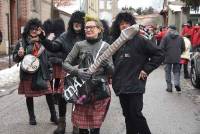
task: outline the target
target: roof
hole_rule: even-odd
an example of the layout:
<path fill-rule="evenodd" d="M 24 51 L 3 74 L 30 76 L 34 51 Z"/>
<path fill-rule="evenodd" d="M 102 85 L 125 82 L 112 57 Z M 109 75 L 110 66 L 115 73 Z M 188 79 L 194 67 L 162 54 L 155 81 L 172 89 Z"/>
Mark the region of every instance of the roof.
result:
<path fill-rule="evenodd" d="M 183 9 L 180 9 L 184 6 L 180 5 L 169 5 L 169 9 L 173 11 L 174 12 L 179 12 Z"/>

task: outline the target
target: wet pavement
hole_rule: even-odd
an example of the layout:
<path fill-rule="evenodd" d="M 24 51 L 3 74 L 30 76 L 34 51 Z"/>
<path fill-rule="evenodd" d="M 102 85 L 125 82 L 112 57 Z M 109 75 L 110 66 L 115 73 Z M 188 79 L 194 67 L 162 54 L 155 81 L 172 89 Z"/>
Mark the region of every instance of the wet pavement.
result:
<path fill-rule="evenodd" d="M 156 70 L 150 75 L 148 79 L 146 92 L 144 96 L 144 107 L 143 112 L 146 117 L 147 121 L 152 132 L 152 134 L 200 134 L 200 90 L 192 87 L 189 80 L 186 80 L 181 77 L 182 92 L 178 93 L 173 89 L 173 93 L 169 93 L 165 91 L 166 85 L 164 78 L 164 71 L 162 66 Z M 0 96 L 0 123 L 1 125 L 0 130 L 0 134 L 52 134 L 56 126 L 49 121 L 50 116 L 46 101 L 44 96 L 35 98 L 34 100 L 36 117 L 38 124 L 35 126 L 30 126 L 28 123 L 28 116 L 25 101 L 25 97 L 17 94 L 16 85 L 12 87 L 5 87 L 5 89 L 8 88 L 12 89 L 10 93 L 4 96 Z M 125 134 L 125 125 L 124 120 L 118 98 L 112 93 L 112 99 L 109 111 L 101 130 L 101 134 Z M 71 104 L 68 104 L 67 113 L 66 117 L 67 121 L 66 134 L 70 134 L 72 130 L 71 117 Z"/>

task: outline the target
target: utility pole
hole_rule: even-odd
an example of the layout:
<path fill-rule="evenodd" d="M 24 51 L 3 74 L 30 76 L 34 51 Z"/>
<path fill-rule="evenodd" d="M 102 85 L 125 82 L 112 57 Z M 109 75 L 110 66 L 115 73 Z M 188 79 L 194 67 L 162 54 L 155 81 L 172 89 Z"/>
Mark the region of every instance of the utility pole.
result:
<path fill-rule="evenodd" d="M 118 11 L 118 0 L 112 0 L 112 16 L 113 18 L 117 15 Z"/>
<path fill-rule="evenodd" d="M 167 10 L 168 6 L 167 8 L 168 2 L 168 0 L 164 0 L 163 3 L 163 7 L 162 11 L 163 13 L 162 14 L 163 18 L 163 22 L 164 24 L 162 25 L 167 26 L 168 24 L 168 11 Z"/>

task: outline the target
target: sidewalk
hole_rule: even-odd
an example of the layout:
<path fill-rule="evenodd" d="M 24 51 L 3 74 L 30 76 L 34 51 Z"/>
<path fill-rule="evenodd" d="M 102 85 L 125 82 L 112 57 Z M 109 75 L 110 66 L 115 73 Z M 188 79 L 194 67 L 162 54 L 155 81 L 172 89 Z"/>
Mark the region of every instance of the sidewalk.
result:
<path fill-rule="evenodd" d="M 0 56 L 0 70 L 4 70 L 3 69 L 9 68 L 9 56 L 5 55 L 4 56 Z M 12 55 L 10 58 L 11 63 L 11 67 L 12 66 L 15 64 L 12 59 Z"/>

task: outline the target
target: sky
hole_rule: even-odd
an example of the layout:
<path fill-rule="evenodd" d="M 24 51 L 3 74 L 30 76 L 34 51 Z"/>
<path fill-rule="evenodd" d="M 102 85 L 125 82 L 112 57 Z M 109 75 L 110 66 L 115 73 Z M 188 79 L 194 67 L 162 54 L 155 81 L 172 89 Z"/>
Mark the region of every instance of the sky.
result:
<path fill-rule="evenodd" d="M 125 6 L 130 7 L 128 6 L 132 6 L 134 8 L 142 7 L 144 9 L 146 7 L 152 6 L 153 8 L 158 10 L 162 9 L 163 5 L 163 0 L 119 0 L 118 6 L 120 7 L 118 8 L 121 8 Z"/>
<path fill-rule="evenodd" d="M 144 9 L 146 7 L 152 6 L 154 9 L 161 10 L 163 5 L 163 0 L 119 0 L 118 5 L 120 10 L 123 7 L 128 6 L 126 7 L 132 6 L 134 8 L 142 7 Z M 75 10 L 79 10 L 80 8 L 80 1 L 84 1 L 82 0 L 74 0 L 72 6 L 66 7 L 68 8 L 63 7 L 59 7 L 59 9 L 63 10 L 69 13 L 73 13 Z"/>

